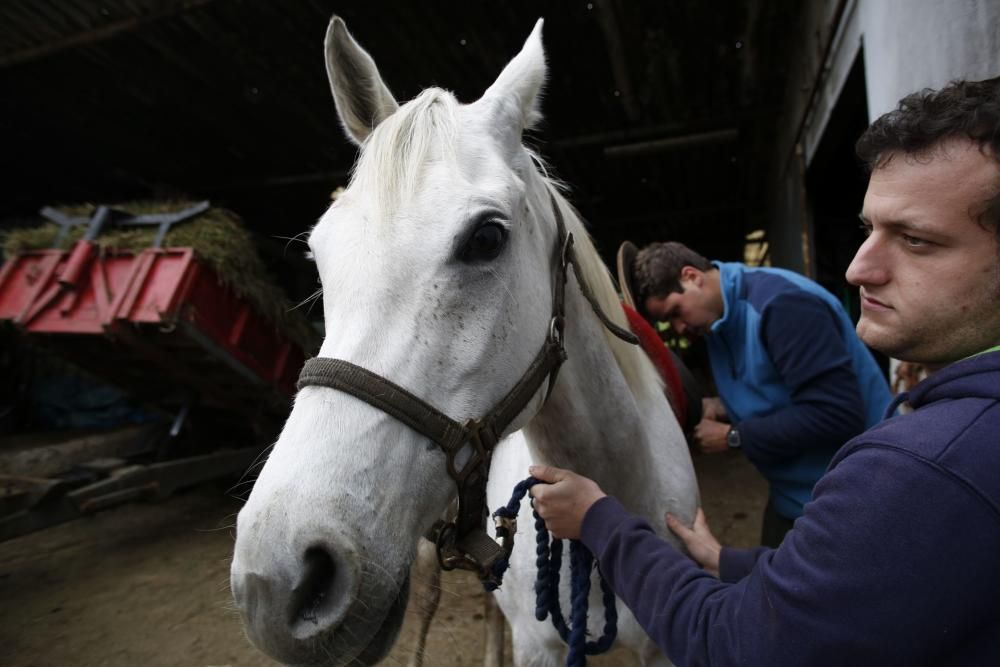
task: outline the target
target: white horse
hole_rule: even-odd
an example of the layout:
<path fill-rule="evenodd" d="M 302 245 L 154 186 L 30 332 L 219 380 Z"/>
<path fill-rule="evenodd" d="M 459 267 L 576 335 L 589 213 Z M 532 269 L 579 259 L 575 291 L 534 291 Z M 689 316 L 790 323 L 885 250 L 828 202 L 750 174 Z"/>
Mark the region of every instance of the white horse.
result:
<path fill-rule="evenodd" d="M 334 16 L 326 38 L 327 67 L 340 121 L 362 150 L 349 187 L 317 223 L 309 241 L 321 277 L 327 334 L 319 355 L 348 361 L 387 378 L 453 418 L 476 418 L 488 413 L 520 379 L 550 332 L 558 239 L 553 204 L 558 206 L 575 241 L 578 266 L 602 310 L 621 326 L 627 326 L 614 286 L 575 213 L 542 172 L 539 161 L 522 144 L 522 133 L 539 119 L 539 97 L 546 74 L 540 20 L 520 52 L 478 102 L 461 106 L 449 92 L 430 88 L 400 108 L 371 60 Z M 300 665 L 371 664 L 385 655 L 397 636 L 407 599 L 408 575 L 418 541 L 456 495 L 443 452 L 431 440 L 353 395 L 325 387 L 305 386 L 297 395 L 293 410 L 239 518 L 230 583 L 250 639 L 281 662 Z M 509 427 L 491 462 L 488 503 L 493 509 L 504 503 L 532 460 L 570 468 L 590 477 L 662 532 L 667 510 L 691 521 L 699 500 L 688 449 L 652 365 L 640 350 L 609 336 L 571 273 L 566 284 L 564 345 L 568 355 L 550 392 L 546 380 Z M 511 627 L 516 665 L 558 665 L 566 651 L 551 625 L 533 617 L 534 542 L 528 502 L 524 502 L 511 567 L 496 597 Z M 620 602 L 618 645 L 633 649 L 645 665 L 668 664 Z M 591 631 L 600 635 L 599 586 L 592 585 Z"/>

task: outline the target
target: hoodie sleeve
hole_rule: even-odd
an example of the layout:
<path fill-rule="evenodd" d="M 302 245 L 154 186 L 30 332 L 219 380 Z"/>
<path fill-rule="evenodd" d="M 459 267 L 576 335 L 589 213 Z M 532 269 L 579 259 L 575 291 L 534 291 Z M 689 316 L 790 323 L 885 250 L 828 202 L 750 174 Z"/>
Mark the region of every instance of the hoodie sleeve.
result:
<path fill-rule="evenodd" d="M 865 409 L 847 343 L 843 338 L 840 323 L 828 305 L 818 297 L 803 291 L 775 296 L 761 312 L 761 330 L 764 346 L 782 380 L 791 390 L 791 404 L 767 415 L 742 420 L 738 425 L 743 448 L 752 460 L 762 463 L 776 462 L 808 450 L 837 448 L 865 429 Z"/>
<path fill-rule="evenodd" d="M 731 585 L 712 578 L 655 533 L 646 521 L 629 515 L 614 498 L 602 498 L 586 515 L 581 539 L 597 556 L 601 571 L 655 643 L 678 665 L 903 665 L 961 663 L 956 657 L 974 655 L 996 618 L 995 591 L 1000 584 L 993 556 L 1000 548 L 1000 521 L 991 506 L 951 475 L 921 459 L 889 448 L 868 447 L 847 456 L 816 486 L 816 496 L 779 548 L 762 553 L 751 573 Z M 932 493 L 914 493 L 914 489 L 929 489 Z"/>
<path fill-rule="evenodd" d="M 723 547 L 720 554 L 719 577 L 722 582 L 735 583 L 750 573 L 759 558 L 772 549 L 762 546 L 749 549 L 741 549 L 729 547 Z"/>

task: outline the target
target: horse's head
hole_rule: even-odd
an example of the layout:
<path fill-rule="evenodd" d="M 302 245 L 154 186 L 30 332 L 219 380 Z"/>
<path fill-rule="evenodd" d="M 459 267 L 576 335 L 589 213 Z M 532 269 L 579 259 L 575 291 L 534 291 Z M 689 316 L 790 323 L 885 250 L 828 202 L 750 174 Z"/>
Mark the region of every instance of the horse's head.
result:
<path fill-rule="evenodd" d="M 320 356 L 346 360 L 391 380 L 458 421 L 483 416 L 516 384 L 544 342 L 552 312 L 553 265 L 557 240 L 546 186 L 522 140 L 522 132 L 534 122 L 545 69 L 539 22 L 522 49 L 478 102 L 462 106 L 446 91 L 431 88 L 403 106 L 397 105 L 368 54 L 356 44 L 339 18 L 332 19 L 326 38 L 327 69 L 341 123 L 362 150 L 350 186 L 315 226 L 309 241 L 322 281 L 326 334 Z M 442 451 L 429 440 L 391 416 L 341 391 L 311 386 L 300 390 L 291 414 L 240 516 L 232 572 L 232 589 L 252 641 L 279 660 L 296 664 L 375 662 L 390 648 L 401 623 L 415 543 L 440 515 L 456 491 Z M 518 427 L 540 407 L 545 384 L 508 430 Z"/>

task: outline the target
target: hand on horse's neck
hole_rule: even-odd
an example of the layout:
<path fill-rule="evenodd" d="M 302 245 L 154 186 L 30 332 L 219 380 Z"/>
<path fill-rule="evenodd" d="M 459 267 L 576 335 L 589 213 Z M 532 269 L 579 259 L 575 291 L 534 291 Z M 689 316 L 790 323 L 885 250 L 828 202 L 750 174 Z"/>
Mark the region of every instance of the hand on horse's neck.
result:
<path fill-rule="evenodd" d="M 668 447 L 669 428 L 664 427 L 664 419 L 674 419 L 664 396 L 658 396 L 663 405 L 654 415 L 640 413 L 640 405 L 647 405 L 649 401 L 634 395 L 617 363 L 599 323 L 585 304 L 575 303 L 569 306 L 566 337 L 568 358 L 561 371 L 552 394 L 540 412 L 524 429 L 533 457 L 542 462 L 567 468 L 597 481 L 605 492 L 614 495 L 636 511 L 656 505 L 651 496 L 669 493 L 670 484 L 665 479 L 671 465 L 663 465 L 664 452 Z M 678 426 L 676 430 L 685 457 L 687 452 Z M 569 301 L 583 300 L 577 294 Z"/>

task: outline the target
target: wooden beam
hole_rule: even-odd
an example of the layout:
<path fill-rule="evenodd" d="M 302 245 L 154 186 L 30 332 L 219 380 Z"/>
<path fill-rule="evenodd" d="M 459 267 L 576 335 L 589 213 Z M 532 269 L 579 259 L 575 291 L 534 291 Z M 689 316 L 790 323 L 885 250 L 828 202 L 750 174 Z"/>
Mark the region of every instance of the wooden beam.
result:
<path fill-rule="evenodd" d="M 609 1 L 595 7 L 596 18 L 603 32 L 617 92 L 628 120 L 632 123 L 638 122 L 641 117 L 641 110 L 634 92 L 629 72 L 629 68 L 625 53 L 622 35 L 616 15 L 616 3 Z"/>
<path fill-rule="evenodd" d="M 733 127 L 726 129 L 675 137 L 639 142 L 623 145 L 606 147 L 603 151 L 604 155 L 609 158 L 625 158 L 656 153 L 660 153 L 687 147 L 711 144 L 730 143 L 736 141 L 739 136 L 739 131 Z"/>
<path fill-rule="evenodd" d="M 106 40 L 123 33 L 131 32 L 149 24 L 208 4 L 215 0 L 185 0 L 170 4 L 164 8 L 72 34 L 49 40 L 42 44 L 0 56 L 0 68 L 7 67 L 39 59 L 58 52 Z"/>
<path fill-rule="evenodd" d="M 740 119 L 729 115 L 716 117 L 706 118 L 691 122 L 655 124 L 627 130 L 613 130 L 568 137 L 547 142 L 548 145 L 562 149 L 574 149 L 618 143 L 645 140 L 728 128 L 739 123 Z"/>

